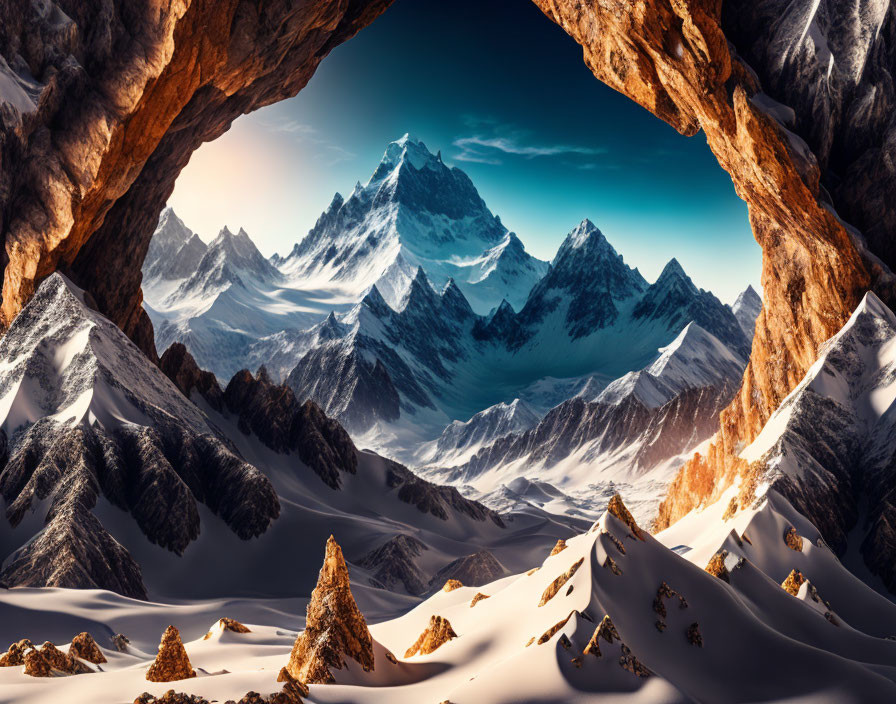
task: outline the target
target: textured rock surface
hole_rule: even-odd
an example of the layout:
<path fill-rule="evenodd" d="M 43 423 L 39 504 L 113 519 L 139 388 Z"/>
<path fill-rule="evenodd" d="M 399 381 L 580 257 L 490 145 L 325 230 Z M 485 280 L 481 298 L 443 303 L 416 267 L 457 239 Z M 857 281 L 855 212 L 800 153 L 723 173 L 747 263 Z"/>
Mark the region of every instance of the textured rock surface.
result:
<path fill-rule="evenodd" d="M 24 665 L 24 659 L 25 653 L 35 648 L 33 644 L 29 639 L 23 639 L 10 645 L 6 653 L 0 656 L 0 667 L 7 667 L 20 666 Z"/>
<path fill-rule="evenodd" d="M 687 136 L 702 130 L 719 163 L 731 174 L 737 192 L 748 204 L 753 232 L 764 253 L 762 283 L 766 302 L 756 326 L 751 358 L 740 392 L 722 416 L 720 436 L 704 458 L 683 467 L 661 508 L 656 528 L 665 527 L 707 499 L 713 499 L 748 467 L 734 458 L 738 449 L 753 439 L 772 412 L 815 360 L 819 346 L 844 324 L 866 290 L 872 286 L 887 303 L 893 300 L 889 271 L 873 254 L 889 259 L 883 237 L 869 237 L 871 253 L 834 212 L 850 218 L 858 212 L 851 203 L 867 203 L 875 214 L 873 229 L 891 215 L 894 202 L 878 205 L 892 180 L 893 140 L 892 136 L 893 8 L 887 3 L 828 2 L 818 17 L 844 39 L 831 45 L 841 63 L 841 48 L 850 55 L 845 63 L 855 90 L 828 92 L 819 67 L 814 65 L 811 32 L 792 32 L 799 50 L 790 53 L 771 40 L 785 25 L 806 27 L 818 3 L 696 1 L 687 3 L 665 1 L 580 3 L 573 0 L 535 0 L 537 5 L 583 46 L 585 62 L 598 78 L 635 100 Z M 857 160 L 840 188 L 823 188 L 837 177 L 837 143 L 845 161 Z M 800 124 L 827 132 L 828 137 L 803 134 Z M 791 106 L 790 112 L 762 93 L 768 91 Z M 825 120 L 826 110 L 847 115 L 847 119 Z M 809 140 L 809 145 L 789 130 L 794 129 Z M 877 14 L 877 27 L 865 20 Z M 813 81 L 802 80 L 806 71 L 812 74 Z M 786 4 L 786 22 L 779 22 Z M 869 66 L 865 74 L 855 68 Z"/>
<path fill-rule="evenodd" d="M 348 570 L 340 547 L 331 535 L 327 542 L 324 560 L 317 583 L 307 607 L 305 629 L 296 639 L 286 669 L 287 673 L 304 684 L 326 684 L 336 682 L 331 669 L 341 670 L 347 666 L 346 658 L 352 658 L 366 670 L 374 670 L 373 642 L 365 620 L 357 606 L 351 593 Z"/>
<path fill-rule="evenodd" d="M 107 660 L 90 634 L 86 632 L 83 632 L 74 637 L 70 646 L 68 655 L 96 664 L 106 663 Z"/>
<path fill-rule="evenodd" d="M 248 434 L 253 433 L 272 449 L 279 452 L 295 452 L 301 461 L 310 467 L 331 488 L 338 489 L 341 485 L 340 473 L 354 474 L 357 470 L 357 452 L 347 432 L 335 420 L 329 419 L 316 404 L 310 401 L 300 404 L 289 386 L 273 384 L 262 366 L 254 378 L 246 369 L 234 375 L 224 392 L 224 401 L 227 409 L 238 416 L 239 429 Z"/>
<path fill-rule="evenodd" d="M 570 566 L 568 570 L 559 576 L 549 584 L 544 591 L 538 605 L 539 607 L 543 606 L 552 599 L 577 571 L 585 561 L 583 557 Z"/>
<path fill-rule="evenodd" d="M 215 625 L 207 632 L 203 638 L 205 640 L 210 639 L 216 631 L 222 633 L 225 631 L 242 634 L 252 632 L 245 625 L 231 618 L 223 617 L 217 621 Z"/>
<path fill-rule="evenodd" d="M 406 652 L 404 657 L 408 658 L 418 655 L 426 655 L 432 653 L 448 641 L 457 637 L 449 621 L 441 616 L 432 615 L 428 626 L 421 634 L 416 641 Z"/>
<path fill-rule="evenodd" d="M 53 643 L 46 642 L 38 649 L 31 649 L 26 651 L 24 657 L 24 674 L 36 677 L 48 677 L 63 674 L 68 675 L 85 674 L 91 672 L 90 668 L 71 655 L 62 652 Z"/>
<path fill-rule="evenodd" d="M 159 367 L 186 397 L 190 398 L 194 391 L 201 395 L 214 409 L 220 411 L 223 407 L 223 393 L 214 374 L 200 369 L 192 356 L 182 343 L 174 343 L 165 350 L 160 359 Z"/>
<path fill-rule="evenodd" d="M 0 55 L 21 74 L 31 76 L 29 100 L 17 109 L 5 103 L 0 111 L 0 227 L 5 243 L 1 319 L 7 326 L 46 275 L 60 268 L 93 294 L 101 310 L 126 331 L 148 355 L 154 357 L 151 324 L 141 308 L 140 269 L 159 215 L 177 177 L 196 147 L 223 134 L 237 116 L 292 96 L 304 87 L 328 51 L 364 27 L 389 5 L 389 0 L 333 0 L 299 3 L 277 0 L 204 0 L 142 5 L 94 0 L 58 0 L 54 3 L 3 3 L 0 7 Z"/>
<path fill-rule="evenodd" d="M 154 682 L 168 682 L 192 678 L 196 676 L 182 642 L 178 629 L 170 624 L 163 634 L 157 656 L 146 672 L 146 680 Z"/>

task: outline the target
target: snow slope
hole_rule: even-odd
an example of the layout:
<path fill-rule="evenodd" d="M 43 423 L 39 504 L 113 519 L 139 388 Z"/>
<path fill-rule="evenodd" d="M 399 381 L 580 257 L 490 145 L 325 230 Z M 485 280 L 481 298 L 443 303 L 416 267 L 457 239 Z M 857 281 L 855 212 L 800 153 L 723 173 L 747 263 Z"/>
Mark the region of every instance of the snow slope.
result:
<path fill-rule="evenodd" d="M 354 661 L 335 673 L 336 685 L 311 685 L 310 702 L 417 704 L 426 701 L 450 701 L 459 704 L 606 702 L 885 702 L 896 698 L 896 641 L 886 638 L 896 631 L 896 608 L 849 574 L 823 544 L 816 544 L 818 533 L 778 495 L 770 494 L 760 507 L 727 522 L 710 507 L 654 539 L 617 512 L 604 514 L 591 530 L 570 539 L 559 553 L 536 561 L 537 571 L 510 576 L 480 587 L 440 591 L 399 617 L 373 623 L 375 670 L 366 674 Z M 171 688 L 221 700 L 239 698 L 246 690 L 277 691 L 276 674 L 285 663 L 301 620 L 296 604 L 231 601 L 174 605 L 140 604 L 102 593 L 24 590 L 9 594 L 0 637 L 66 640 L 66 635 L 86 628 L 101 637 L 118 631 L 132 635 L 133 653 L 104 652 L 110 660 L 101 673 L 71 678 L 30 679 L 17 668 L 0 669 L 0 703 L 126 701 L 143 690 L 159 694 Z M 143 678 L 160 633 L 169 622 L 181 628 L 188 654 L 199 677 L 174 683 L 149 683 Z M 435 614 L 447 619 L 457 636 L 428 655 L 403 656 Z M 219 617 L 241 618 L 252 633 L 202 636 Z M 797 567 L 808 581 L 795 596 L 781 588 L 782 573 Z M 724 549 L 725 580 L 703 570 L 702 558 Z M 805 540 L 803 553 L 786 547 L 780 533 L 792 525 Z M 364 588 L 352 585 L 371 623 L 385 609 L 372 607 Z M 489 597 L 471 605 L 477 591 Z"/>

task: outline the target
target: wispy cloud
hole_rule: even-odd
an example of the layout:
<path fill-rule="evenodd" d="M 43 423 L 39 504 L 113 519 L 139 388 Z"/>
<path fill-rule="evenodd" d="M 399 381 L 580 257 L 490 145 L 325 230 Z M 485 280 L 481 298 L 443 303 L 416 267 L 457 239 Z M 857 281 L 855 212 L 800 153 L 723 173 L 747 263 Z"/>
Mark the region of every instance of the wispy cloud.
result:
<path fill-rule="evenodd" d="M 462 120 L 466 126 L 476 130 L 475 134 L 456 137 L 452 143 L 459 151 L 453 157 L 459 161 L 499 165 L 503 156 L 508 155 L 531 159 L 543 157 L 570 156 L 592 157 L 608 153 L 606 149 L 565 143 L 544 143 L 533 139 L 530 131 L 517 129 L 510 125 L 503 125 L 491 118 L 464 116 Z"/>
<path fill-rule="evenodd" d="M 326 161 L 326 165 L 330 166 L 354 159 L 357 155 L 323 136 L 311 125 L 291 119 L 279 118 L 279 119 L 260 121 L 261 125 L 270 131 L 286 135 L 298 142 L 316 147 L 320 158 Z"/>

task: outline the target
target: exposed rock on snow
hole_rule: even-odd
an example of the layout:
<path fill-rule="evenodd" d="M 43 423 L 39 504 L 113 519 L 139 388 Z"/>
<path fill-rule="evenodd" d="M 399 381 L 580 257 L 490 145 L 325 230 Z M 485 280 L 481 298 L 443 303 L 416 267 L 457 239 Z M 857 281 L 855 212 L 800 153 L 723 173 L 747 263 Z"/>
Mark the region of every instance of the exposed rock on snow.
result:
<path fill-rule="evenodd" d="M 798 552 L 802 552 L 803 542 L 802 538 L 793 526 L 789 526 L 785 531 L 783 537 L 785 544 L 791 549 Z"/>
<path fill-rule="evenodd" d="M 566 541 L 563 539 L 559 539 L 551 551 L 549 557 L 555 555 L 566 549 Z"/>
<path fill-rule="evenodd" d="M 26 652 L 34 649 L 33 643 L 27 639 L 23 639 L 11 644 L 6 652 L 0 656 L 0 667 L 7 667 L 20 666 L 24 665 L 24 656 Z"/>
<path fill-rule="evenodd" d="M 584 560 L 584 557 L 571 565 L 568 570 L 558 577 L 547 586 L 541 596 L 538 606 L 543 606 L 549 602 L 572 577 L 581 566 Z"/>
<path fill-rule="evenodd" d="M 211 704 L 208 700 L 200 696 L 176 692 L 172 689 L 163 694 L 162 696 L 158 697 L 146 692 L 140 695 L 134 700 L 134 704 Z"/>
<path fill-rule="evenodd" d="M 489 598 L 489 595 L 485 594 L 481 592 L 477 592 L 471 601 L 470 606 L 471 608 L 475 606 L 478 602 Z"/>
<path fill-rule="evenodd" d="M 463 583 L 457 579 L 449 579 L 443 584 L 442 591 L 447 593 L 463 587 Z"/>
<path fill-rule="evenodd" d="M 242 634 L 251 632 L 249 628 L 237 621 L 227 617 L 223 617 L 217 621 L 207 633 L 203 636 L 203 640 L 207 640 L 216 635 L 222 634 L 226 631 Z"/>
<path fill-rule="evenodd" d="M 195 391 L 214 409 L 219 411 L 223 409 L 223 393 L 214 374 L 200 369 L 192 356 L 182 343 L 175 342 L 162 354 L 159 364 L 160 368 L 185 396 L 189 399 Z"/>
<path fill-rule="evenodd" d="M 610 500 L 607 507 L 607 512 L 619 520 L 628 527 L 633 537 L 642 541 L 646 538 L 644 533 L 637 524 L 623 502 L 621 497 L 617 492 Z"/>
<path fill-rule="evenodd" d="M 62 652 L 53 643 L 45 642 L 39 649 L 35 648 L 24 651 L 24 674 L 34 677 L 50 677 L 60 675 L 70 675 L 85 674 L 93 672 L 90 668 L 71 655 Z"/>
<path fill-rule="evenodd" d="M 405 653 L 404 657 L 408 658 L 418 655 L 427 655 L 433 652 L 450 640 L 458 637 L 448 620 L 437 615 L 433 615 L 427 628 L 423 631 L 415 642 Z"/>
<path fill-rule="evenodd" d="M 306 684 L 328 684 L 336 682 L 332 669 L 341 670 L 347 667 L 346 658 L 352 658 L 366 670 L 374 670 L 374 657 L 373 642 L 365 620 L 357 606 L 351 592 L 348 571 L 340 547 L 331 535 L 326 546 L 324 561 L 317 583 L 307 607 L 305 629 L 296 639 L 286 669 L 289 675 Z"/>
<path fill-rule="evenodd" d="M 224 401 L 227 409 L 238 417 L 239 428 L 245 433 L 253 433 L 269 447 L 278 452 L 294 452 L 331 488 L 338 489 L 341 485 L 341 473 L 354 474 L 357 470 L 357 451 L 349 436 L 339 423 L 327 417 L 317 405 L 310 401 L 300 404 L 289 386 L 274 384 L 262 367 L 254 377 L 246 370 L 237 373 L 224 390 Z"/>
<path fill-rule="evenodd" d="M 86 632 L 82 632 L 74 637 L 70 645 L 68 652 L 69 656 L 81 659 L 96 664 L 108 662 L 95 641 L 90 634 Z"/>
<path fill-rule="evenodd" d="M 177 628 L 170 624 L 162 635 L 157 655 L 154 661 L 147 671 L 145 676 L 146 680 L 154 682 L 168 682 L 187 679 L 196 677 L 196 673 L 193 669 Z"/>

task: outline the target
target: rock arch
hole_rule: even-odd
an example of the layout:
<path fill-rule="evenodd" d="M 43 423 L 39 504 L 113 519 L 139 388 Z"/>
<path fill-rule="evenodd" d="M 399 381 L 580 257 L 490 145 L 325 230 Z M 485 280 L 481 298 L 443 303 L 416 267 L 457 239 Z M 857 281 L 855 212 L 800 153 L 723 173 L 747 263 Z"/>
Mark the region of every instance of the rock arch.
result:
<path fill-rule="evenodd" d="M 751 359 L 739 394 L 723 414 L 720 435 L 706 459 L 684 467 L 662 507 L 657 526 L 667 525 L 747 471 L 735 457 L 815 359 L 819 345 L 843 324 L 866 290 L 872 287 L 887 303 L 895 303 L 890 267 L 896 260 L 893 231 L 896 215 L 896 134 L 894 86 L 896 7 L 890 0 L 851 1 L 715 0 L 533 0 L 583 48 L 584 60 L 596 77 L 625 94 L 687 136 L 703 131 L 710 147 L 748 205 L 754 234 L 762 249 L 765 308 L 757 324 Z M 0 105 L 0 230 L 4 239 L 1 323 L 8 325 L 41 280 L 58 268 L 92 293 L 100 309 L 125 330 L 153 358 L 152 327 L 141 307 L 140 268 L 156 219 L 181 169 L 199 144 L 221 135 L 239 115 L 297 94 L 329 51 L 384 12 L 392 0 L 150 0 L 140 3 L 85 0 L 38 0 L 23 14 L 18 0 L 0 0 L 0 56 L 19 73 L 36 77 L 17 93 L 24 115 Z M 814 25 L 828 32 L 833 50 L 850 49 L 844 67 L 822 66 L 808 32 Z M 839 218 L 838 211 L 863 228 L 868 240 Z"/>

